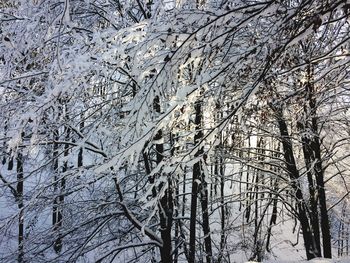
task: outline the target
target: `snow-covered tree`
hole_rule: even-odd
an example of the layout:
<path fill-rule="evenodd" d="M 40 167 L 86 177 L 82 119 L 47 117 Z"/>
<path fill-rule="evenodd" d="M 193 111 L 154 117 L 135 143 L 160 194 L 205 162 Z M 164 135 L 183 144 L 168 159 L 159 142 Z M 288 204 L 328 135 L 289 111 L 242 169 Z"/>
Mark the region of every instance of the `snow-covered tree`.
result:
<path fill-rule="evenodd" d="M 188 0 L 97 0 L 31 1 L 1 1 L 0 85 L 1 137 L 0 201 L 6 209 L 0 213 L 0 258 L 9 262 L 228 262 L 244 251 L 244 259 L 261 260 L 273 255 L 280 247 L 272 248 L 284 238 L 278 231 L 284 228 L 297 240 L 301 234 L 307 259 L 332 256 L 332 239 L 337 241 L 338 228 L 346 223 L 348 142 L 349 34 L 348 20 L 350 4 L 342 0 L 277 1 L 213 0 L 202 1 Z"/>

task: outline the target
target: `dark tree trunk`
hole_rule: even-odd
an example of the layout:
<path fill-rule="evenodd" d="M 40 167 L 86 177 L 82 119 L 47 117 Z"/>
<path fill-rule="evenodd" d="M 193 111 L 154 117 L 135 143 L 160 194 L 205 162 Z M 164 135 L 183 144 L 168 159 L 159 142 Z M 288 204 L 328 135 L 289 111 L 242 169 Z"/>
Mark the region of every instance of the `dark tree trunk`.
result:
<path fill-rule="evenodd" d="M 180 241 L 180 223 L 178 219 L 175 223 L 175 235 L 174 254 L 174 258 L 173 262 L 176 263 L 178 262 L 179 249 Z M 180 191 L 179 190 L 179 185 L 177 181 L 176 183 L 176 187 L 175 194 L 176 200 L 175 198 L 174 202 L 176 205 L 176 209 L 174 209 L 175 216 L 176 218 L 180 216 L 179 210 L 180 206 L 179 205 L 179 195 Z"/>
<path fill-rule="evenodd" d="M 160 230 L 163 243 L 163 247 L 161 249 L 161 262 L 173 262 L 172 259 L 172 247 L 171 232 L 173 220 L 173 202 L 172 198 L 173 196 L 171 187 L 172 187 L 171 179 L 169 177 L 168 180 L 168 188 L 165 192 L 164 196 L 161 198 L 160 205 L 161 206 L 160 211 L 160 222 L 161 230 Z"/>
<path fill-rule="evenodd" d="M 58 167 L 59 169 L 58 160 L 58 155 L 59 155 L 58 151 L 59 147 L 57 143 L 55 142 L 59 140 L 59 132 L 56 128 L 53 135 L 54 136 L 53 153 L 53 161 L 54 179 L 54 183 L 53 183 L 55 195 L 57 193 L 59 182 L 59 172 Z M 53 202 L 52 223 L 54 232 L 56 232 L 53 234 L 57 234 L 58 230 L 58 220 L 59 202 L 59 198 L 60 197 L 56 196 L 53 201 Z M 60 253 L 60 248 L 57 244 L 57 239 L 54 243 L 54 249 L 56 253 Z"/>
<path fill-rule="evenodd" d="M 180 225 L 180 220 L 176 220 L 175 225 L 175 231 L 174 235 L 175 239 L 173 257 L 173 262 L 176 263 L 178 262 L 179 251 L 180 241 L 180 230 L 181 232 Z M 173 204 L 175 204 L 175 207 L 173 208 L 175 217 L 178 218 L 180 214 L 179 193 L 180 195 L 179 186 L 179 180 L 177 177 L 175 180 L 175 184 L 172 189 L 175 189 L 175 194 Z M 173 158 L 176 149 L 175 144 L 175 137 L 173 133 L 170 133 L 170 153 Z"/>
<path fill-rule="evenodd" d="M 54 243 L 54 248 L 56 252 L 56 253 L 60 253 L 62 249 L 62 241 L 61 230 L 63 223 L 63 209 L 65 196 L 66 180 L 66 176 L 65 174 L 68 170 L 68 164 L 66 160 L 63 164 L 62 169 L 62 173 L 63 175 L 61 179 L 60 177 L 59 184 L 59 191 L 60 193 L 58 197 L 56 213 L 56 217 L 57 223 L 56 221 L 57 238 Z M 64 149 L 64 153 L 63 154 L 66 158 L 69 154 L 69 145 L 65 143 Z M 66 141 L 68 141 L 70 137 L 70 129 L 66 127 L 65 131 L 66 135 L 65 136 Z"/>
<path fill-rule="evenodd" d="M 226 214 L 225 197 L 224 193 L 225 189 L 225 178 L 223 164 L 223 160 L 220 156 L 218 161 L 219 169 L 218 168 L 219 173 L 220 174 L 216 175 L 220 177 L 220 204 L 221 216 L 221 220 L 220 225 L 221 223 L 220 243 L 220 251 L 218 261 L 218 263 L 220 263 L 224 257 L 224 251 L 226 243 L 226 234 L 225 227 L 226 221 L 225 223 Z"/>
<path fill-rule="evenodd" d="M 189 263 L 195 263 L 196 235 L 196 225 L 197 205 L 198 184 L 198 182 L 200 179 L 200 166 L 199 162 L 198 162 L 194 164 L 193 169 L 192 184 L 191 197 L 191 201 L 190 222 L 190 231 L 189 250 Z"/>
<path fill-rule="evenodd" d="M 269 253 L 270 251 L 270 239 L 271 237 L 272 227 L 275 223 L 276 225 L 277 215 L 277 205 L 278 201 L 277 196 L 274 196 L 273 204 L 272 213 L 267 231 L 266 245 L 266 249 Z M 276 182 L 274 189 L 277 193 L 278 189 L 277 184 Z"/>
<path fill-rule="evenodd" d="M 161 198 L 159 205 L 160 229 L 163 245 L 160 249 L 161 258 L 161 262 L 172 262 L 172 243 L 171 234 L 173 219 L 173 198 L 172 183 L 170 175 L 166 175 L 168 184 L 163 196 Z M 164 157 L 164 147 L 163 143 L 157 143 L 155 149 L 156 147 L 156 163 L 160 164 Z M 160 104 L 160 100 L 158 96 L 156 96 L 153 102 L 154 109 L 157 113 L 161 112 Z M 157 141 L 162 140 L 163 136 L 162 130 L 159 130 L 154 138 Z M 154 183 L 154 178 L 149 178 L 151 183 Z M 160 188 L 164 187 L 164 184 L 160 184 Z M 155 188 L 152 189 L 154 195 Z"/>
<path fill-rule="evenodd" d="M 309 65 L 307 68 L 308 77 L 308 81 L 305 86 L 311 115 L 311 128 L 314 136 L 311 142 L 311 148 L 314 154 L 314 169 L 316 180 L 317 191 L 319 203 L 320 213 L 321 229 L 322 233 L 323 249 L 323 256 L 326 258 L 332 258 L 331 243 L 331 237 L 330 232 L 329 219 L 327 210 L 325 189 L 324 180 L 324 171 L 322 165 L 321 152 L 320 141 L 318 131 L 318 127 L 317 110 L 316 101 L 313 95 L 314 93 L 314 85 L 312 81 L 313 75 L 313 66 Z"/>
<path fill-rule="evenodd" d="M 326 258 L 332 258 L 331 243 L 331 239 L 329 221 L 326 203 L 326 198 L 324 180 L 323 168 L 322 167 L 320 149 L 318 138 L 314 142 L 314 149 L 316 160 L 317 160 L 314 166 L 316 176 L 316 180 L 319 202 L 320 214 L 323 245 L 323 256 Z"/>
<path fill-rule="evenodd" d="M 7 168 L 9 171 L 13 169 L 13 157 L 10 157 L 8 164 L 8 168 Z"/>
<path fill-rule="evenodd" d="M 273 193 L 270 193 L 270 198 L 274 198 L 273 200 L 273 204 L 272 213 L 269 224 L 268 231 L 266 239 L 266 249 L 268 252 L 272 252 L 270 250 L 270 241 L 272 229 L 272 226 L 276 224 L 277 222 L 277 211 L 278 197 L 277 193 L 275 196 Z M 279 180 L 277 179 L 271 179 L 271 186 L 276 194 L 279 190 Z M 280 144 L 278 141 L 278 145 L 276 148 L 278 149 L 274 149 L 275 147 L 272 148 L 276 151 L 275 153 L 273 153 L 273 157 L 278 158 L 279 156 L 279 154 L 277 152 L 280 152 Z M 274 167 L 271 168 L 277 173 L 280 173 L 280 168 Z"/>
<path fill-rule="evenodd" d="M 146 152 L 147 146 L 149 142 L 147 142 L 144 147 L 143 151 L 142 151 L 145 168 L 146 173 L 148 176 L 148 180 L 152 188 L 152 198 L 155 198 L 157 194 L 157 193 L 156 189 L 154 185 L 155 179 L 155 175 L 150 175 L 151 173 L 152 168 L 151 167 L 151 162 L 150 162 L 148 153 Z M 155 137 L 155 138 L 160 135 L 158 133 Z"/>
<path fill-rule="evenodd" d="M 311 230 L 307 213 L 307 206 L 304 199 L 299 180 L 299 173 L 297 169 L 293 151 L 292 144 L 289 134 L 286 122 L 283 118 L 282 109 L 276 109 L 277 119 L 280 132 L 284 155 L 285 162 L 287 171 L 291 180 L 291 185 L 296 199 L 296 203 L 298 218 L 301 225 L 307 258 L 309 260 L 317 256 L 317 250 L 314 245 L 315 244 L 313 235 Z"/>
<path fill-rule="evenodd" d="M 202 213 L 202 225 L 204 236 L 204 240 L 206 259 L 207 263 L 210 263 L 212 258 L 212 245 L 210 229 L 209 216 L 209 210 L 208 199 L 209 201 L 208 192 L 208 185 L 203 170 L 202 165 L 206 165 L 201 161 L 199 161 L 200 169 L 200 179 L 201 183 L 199 188 L 200 192 L 201 203 Z M 197 129 L 197 133 L 198 137 L 195 137 L 195 143 L 198 143 L 203 138 L 202 125 L 202 121 L 203 115 L 201 101 L 196 102 L 196 111 L 195 124 Z M 202 156 L 204 152 L 202 147 L 198 152 L 198 156 Z"/>
<path fill-rule="evenodd" d="M 18 262 L 20 263 L 24 262 L 24 248 L 23 244 L 24 238 L 24 210 L 23 212 L 24 204 L 23 196 L 24 190 L 24 186 L 23 165 L 23 157 L 21 153 L 18 153 L 16 158 L 17 164 L 16 170 L 17 172 L 17 185 L 16 190 L 18 207 L 19 211 L 18 224 Z"/>
<path fill-rule="evenodd" d="M 319 226 L 318 210 L 317 203 L 317 197 L 311 169 L 312 161 L 312 153 L 310 152 L 309 145 L 309 141 L 306 137 L 302 139 L 303 147 L 302 145 L 304 157 L 307 171 L 307 175 L 309 187 L 309 193 L 310 199 L 309 197 L 310 209 L 310 221 L 315 241 L 315 246 L 317 250 L 317 257 L 321 257 L 320 235 Z"/>
<path fill-rule="evenodd" d="M 210 228 L 209 220 L 208 201 L 208 194 L 207 183 L 204 177 L 204 175 L 202 171 L 201 174 L 201 183 L 200 187 L 201 197 L 202 219 L 203 230 L 204 234 L 204 240 L 206 257 L 207 263 L 211 263 L 212 253 L 211 239 Z"/>
<path fill-rule="evenodd" d="M 197 206 L 197 202 L 199 186 L 198 182 L 201 182 L 202 178 L 201 162 L 199 161 L 194 164 L 193 169 L 192 182 L 191 201 L 190 224 L 190 230 L 189 253 L 189 263 L 195 263 L 196 237 L 196 228 Z M 195 104 L 195 118 L 196 132 L 194 137 L 194 141 L 195 147 L 203 137 L 203 133 L 201 125 L 202 120 L 202 116 L 201 101 L 198 100 Z M 195 157 L 199 157 L 199 156 L 203 155 L 203 148 L 201 147 L 196 151 Z"/>
<path fill-rule="evenodd" d="M 250 170 L 251 170 L 249 166 L 247 166 L 246 179 L 246 190 L 248 193 L 247 192 L 246 203 L 246 211 L 245 215 L 246 221 L 248 224 L 250 220 L 251 211 L 251 207 L 252 191 L 252 187 L 253 183 L 250 183 Z M 248 134 L 248 148 L 250 148 L 251 147 L 250 134 Z M 247 155 L 247 159 L 250 159 L 250 151 L 248 151 Z"/>
<path fill-rule="evenodd" d="M 82 167 L 83 165 L 83 148 L 80 148 L 78 154 L 77 167 Z M 79 129 L 80 127 L 80 132 L 83 132 L 84 126 L 85 126 L 83 118 L 83 114 L 81 114 L 81 120 L 80 125 Z"/>

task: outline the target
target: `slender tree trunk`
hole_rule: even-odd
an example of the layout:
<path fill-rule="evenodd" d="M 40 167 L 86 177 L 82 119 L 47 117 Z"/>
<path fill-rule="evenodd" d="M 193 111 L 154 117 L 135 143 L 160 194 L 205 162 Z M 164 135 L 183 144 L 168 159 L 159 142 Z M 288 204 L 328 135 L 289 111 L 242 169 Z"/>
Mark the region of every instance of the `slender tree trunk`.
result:
<path fill-rule="evenodd" d="M 201 207 L 202 211 L 202 225 L 204 236 L 204 240 L 206 259 L 207 263 L 210 263 L 212 259 L 212 245 L 210 229 L 209 216 L 209 210 L 208 199 L 209 201 L 208 192 L 208 186 L 202 166 L 200 168 L 200 176 L 201 180 L 200 189 Z M 197 138 L 198 142 L 203 138 L 202 125 L 203 112 L 202 109 L 202 101 L 198 101 L 196 108 L 196 115 L 195 122 L 197 129 L 201 131 L 201 137 Z M 203 155 L 203 148 L 201 148 L 199 152 L 200 155 Z M 199 165 L 205 165 L 203 162 L 199 161 Z"/>
<path fill-rule="evenodd" d="M 270 241 L 272 229 L 272 226 L 276 224 L 277 222 L 277 212 L 278 196 L 277 194 L 275 195 L 271 193 L 269 198 L 274 198 L 273 201 L 272 215 L 271 215 L 266 241 L 266 250 L 271 253 L 270 246 Z M 277 179 L 271 179 L 271 186 L 276 194 L 279 190 L 279 180 Z M 276 147 L 273 146 L 273 150 L 277 153 L 272 153 L 273 158 L 278 158 L 279 156 L 280 155 L 276 152 L 280 152 L 280 144 L 278 141 L 278 146 Z M 280 173 L 281 171 L 280 172 L 281 169 L 274 166 L 272 168 L 275 173 Z M 273 141 L 271 145 L 274 145 Z"/>
<path fill-rule="evenodd" d="M 180 224 L 178 219 L 175 223 L 175 235 L 174 254 L 174 258 L 173 262 L 176 263 L 178 262 L 179 249 L 180 239 Z M 179 195 L 180 191 L 179 190 L 179 185 L 177 181 L 176 186 L 175 194 L 176 198 L 174 201 L 175 205 L 176 203 L 176 207 L 174 210 L 175 216 L 176 218 L 179 217 L 180 213 L 179 212 Z"/>
<path fill-rule="evenodd" d="M 54 184 L 53 182 L 54 189 L 54 193 L 56 194 L 58 190 L 59 180 L 59 175 L 58 154 L 59 145 L 55 142 L 54 142 L 53 147 L 53 160 L 54 180 Z M 56 235 L 58 231 L 58 220 L 59 202 L 59 198 L 60 197 L 56 196 L 53 201 L 52 222 L 54 232 L 55 232 Z M 59 139 L 59 132 L 57 128 L 53 133 L 54 139 L 54 141 L 58 141 Z M 57 246 L 57 239 L 54 243 L 54 249 L 56 253 L 60 253 L 60 246 Z"/>
<path fill-rule="evenodd" d="M 192 182 L 191 197 L 191 201 L 190 222 L 190 231 L 189 250 L 189 263 L 195 263 L 196 233 L 196 226 L 197 206 L 198 182 L 200 178 L 200 166 L 199 162 L 198 162 L 194 164 L 193 169 Z"/>
<path fill-rule="evenodd" d="M 277 196 L 272 196 L 273 200 L 273 203 L 272 214 L 270 218 L 269 226 L 267 230 L 266 247 L 266 249 L 269 253 L 270 251 L 270 241 L 272 229 L 272 226 L 276 224 L 277 216 L 277 205 L 278 201 Z M 274 191 L 278 192 L 278 184 L 276 179 L 274 186 Z"/>
<path fill-rule="evenodd" d="M 8 164 L 8 168 L 7 168 L 9 171 L 13 169 L 13 157 L 10 157 Z"/>
<path fill-rule="evenodd" d="M 282 111 L 281 109 L 277 109 L 277 119 L 281 137 L 283 147 L 285 163 L 286 165 L 287 171 L 291 180 L 291 184 L 296 200 L 296 205 L 298 214 L 298 218 L 301 225 L 307 258 L 309 260 L 317 256 L 317 250 L 314 245 L 315 244 L 313 235 L 310 227 L 309 220 L 307 214 L 307 206 L 304 199 L 299 180 L 299 173 L 297 169 L 293 151 L 291 139 L 290 139 L 286 122 L 283 118 Z"/>
<path fill-rule="evenodd" d="M 261 262 L 263 255 L 262 256 L 263 249 L 262 251 L 261 229 L 260 218 L 264 216 L 260 213 L 259 215 L 259 209 L 262 206 L 261 201 L 265 198 L 262 192 L 259 197 L 259 194 L 260 189 L 259 188 L 259 183 L 262 178 L 261 174 L 259 170 L 255 170 L 254 193 L 255 191 L 254 204 L 255 210 L 254 215 L 255 213 L 254 222 L 255 227 L 254 242 L 254 246 L 257 261 Z M 265 143 L 263 137 L 259 137 L 261 138 L 257 138 L 257 154 L 258 154 L 257 158 L 259 162 L 263 162 L 264 158 L 264 157 L 261 155 L 266 153 L 263 149 L 265 147 Z"/>
<path fill-rule="evenodd" d="M 161 262 L 173 262 L 172 259 L 172 247 L 171 232 L 173 220 L 173 203 L 172 196 L 173 198 L 172 189 L 172 184 L 170 179 L 168 179 L 168 188 L 165 192 L 164 196 L 161 198 L 160 205 L 161 206 L 160 211 L 160 222 L 161 230 L 160 230 L 163 243 L 163 247 L 161 249 Z"/>
<path fill-rule="evenodd" d="M 302 145 L 304 157 L 307 171 L 307 175 L 309 187 L 309 191 L 310 215 L 310 221 L 315 241 L 315 246 L 317 250 L 317 257 L 321 257 L 320 235 L 319 228 L 318 208 L 317 205 L 317 197 L 311 169 L 312 169 L 311 164 L 312 166 L 312 158 L 311 154 L 312 154 L 309 149 L 309 140 L 305 138 L 302 139 L 303 147 Z"/>
<path fill-rule="evenodd" d="M 311 126 L 314 137 L 311 143 L 311 148 L 314 154 L 315 162 L 314 167 L 318 196 L 320 212 L 321 226 L 323 246 L 323 256 L 326 258 L 332 258 L 332 251 L 330 230 L 328 213 L 327 210 L 325 189 L 324 180 L 324 171 L 322 165 L 321 152 L 320 141 L 318 131 L 318 127 L 317 110 L 316 101 L 313 95 L 314 93 L 314 85 L 312 81 L 313 75 L 313 70 L 312 65 L 309 65 L 307 69 L 308 71 L 308 82 L 306 83 L 306 87 L 307 97 L 311 114 Z"/>
<path fill-rule="evenodd" d="M 321 158 L 320 149 L 318 139 L 315 139 L 315 148 L 314 148 L 316 160 L 317 160 L 314 166 L 316 177 L 316 181 L 318 193 L 320 213 L 321 223 L 322 236 L 323 244 L 323 256 L 326 258 L 332 258 L 331 243 L 331 239 L 329 221 L 327 208 L 326 203 L 326 198 L 324 180 L 323 167 L 322 169 Z"/>
<path fill-rule="evenodd" d="M 195 263 L 195 259 L 196 239 L 196 227 L 197 205 L 198 183 L 200 179 L 200 166 L 199 162 L 198 162 L 194 164 L 193 169 L 192 184 L 191 197 L 191 201 L 190 222 L 190 230 L 189 251 L 189 263 Z"/>
<path fill-rule="evenodd" d="M 218 160 L 219 165 L 219 169 L 220 173 L 219 172 L 220 180 L 220 198 L 221 222 L 220 245 L 220 252 L 218 260 L 219 263 L 221 262 L 224 256 L 224 251 L 226 243 L 226 235 L 225 226 L 226 222 L 225 221 L 226 215 L 225 196 L 225 178 L 223 166 L 223 161 L 222 157 L 219 157 L 219 162 Z"/>
<path fill-rule="evenodd" d="M 185 194 L 186 192 L 186 181 L 187 167 L 184 167 L 183 177 L 182 190 L 183 195 L 182 196 L 182 208 L 181 212 L 182 218 L 184 218 L 186 209 L 186 203 L 187 199 Z M 182 242 L 184 243 L 183 244 L 184 253 L 186 257 L 188 262 L 190 262 L 189 259 L 189 250 L 187 247 L 187 246 L 186 242 Z M 182 223 L 180 220 L 179 223 L 181 232 L 181 236 L 183 240 L 184 241 L 187 239 L 186 238 L 182 230 Z"/>
<path fill-rule="evenodd" d="M 155 198 L 157 194 L 156 188 L 155 188 L 154 184 L 155 180 L 155 176 L 154 175 L 150 175 L 151 173 L 152 168 L 151 167 L 151 162 L 150 162 L 148 153 L 146 152 L 147 146 L 149 142 L 147 142 L 144 147 L 144 148 L 142 152 L 145 168 L 146 173 L 148 176 L 148 180 L 152 188 L 152 198 Z"/>
<path fill-rule="evenodd" d="M 205 247 L 206 259 L 207 263 L 211 263 L 212 253 L 211 238 L 210 227 L 209 218 L 208 193 L 207 184 L 202 171 L 201 176 L 201 186 L 200 184 L 201 198 L 202 218 L 203 223 L 202 221 L 204 236 L 204 241 Z"/>
<path fill-rule="evenodd" d="M 248 164 L 246 171 L 246 190 L 248 193 L 247 192 L 246 209 L 246 214 L 245 212 L 246 222 L 248 223 L 250 219 L 251 210 L 252 188 L 253 183 L 250 183 L 250 168 Z M 248 146 L 249 150 L 251 146 L 250 135 L 251 134 L 248 134 Z M 247 157 L 249 160 L 250 158 L 250 153 L 248 150 Z"/>
<path fill-rule="evenodd" d="M 18 153 L 16 158 L 17 164 L 16 171 L 17 169 L 17 185 L 16 190 L 17 196 L 17 200 L 19 212 L 18 223 L 18 262 L 20 263 L 24 262 L 24 244 L 23 246 L 24 238 L 24 210 L 23 212 L 24 204 L 23 196 L 24 190 L 24 186 L 23 165 L 23 157 L 21 153 Z"/>
<path fill-rule="evenodd" d="M 57 233 L 57 238 L 54 243 L 54 248 L 56 252 L 56 253 L 60 253 L 63 245 L 62 242 L 61 230 L 63 225 L 63 209 L 65 197 L 66 179 L 66 175 L 65 174 L 68 170 L 68 165 L 67 161 L 64 161 L 62 168 L 62 173 L 63 175 L 61 179 L 56 178 L 60 181 L 58 182 L 59 190 L 59 195 L 56 199 L 56 211 L 56 222 L 55 226 Z M 67 143 L 64 147 L 64 152 L 63 154 L 66 158 L 69 154 L 69 146 Z M 70 130 L 69 128 L 65 128 L 65 137 L 66 141 L 68 141 L 70 137 Z"/>
<path fill-rule="evenodd" d="M 173 220 L 173 202 L 172 181 L 170 175 L 166 175 L 168 184 L 163 196 L 161 198 L 159 205 L 160 227 L 161 237 L 164 245 L 160 248 L 161 260 L 163 262 L 172 262 L 172 247 L 171 232 Z M 164 157 L 164 147 L 163 143 L 157 143 L 155 149 L 156 147 L 156 160 L 157 164 L 161 163 Z M 160 100 L 158 96 L 156 96 L 153 103 L 153 106 L 156 112 L 159 113 L 161 112 L 160 104 Z M 159 130 L 154 138 L 156 141 L 160 141 L 163 137 L 162 130 Z M 160 188 L 164 187 L 164 184 L 160 184 Z M 154 177 L 153 180 L 154 183 Z"/>
<path fill-rule="evenodd" d="M 196 228 L 197 206 L 197 200 L 198 196 L 199 184 L 202 180 L 202 175 L 201 162 L 197 161 L 193 166 L 192 184 L 191 197 L 191 201 L 190 224 L 190 230 L 189 253 L 189 263 L 195 263 L 196 235 Z M 203 133 L 201 125 L 202 119 L 202 115 L 201 102 L 199 99 L 195 104 L 195 120 L 196 130 L 194 138 L 194 145 L 196 146 L 200 141 L 203 137 Z M 203 149 L 204 148 L 200 147 L 195 154 L 195 158 L 203 155 Z"/>
<path fill-rule="evenodd" d="M 343 225 L 342 218 L 339 222 L 338 233 L 338 257 L 341 257 L 342 255 L 343 248 L 342 247 L 342 223 Z"/>
<path fill-rule="evenodd" d="M 180 221 L 181 220 L 177 219 L 175 223 L 175 231 L 174 235 L 175 239 L 173 257 L 173 262 L 176 263 L 178 262 L 179 251 L 180 241 L 180 230 L 181 232 L 180 225 Z M 174 210 L 175 217 L 178 218 L 179 217 L 180 213 L 179 196 L 180 191 L 179 190 L 179 180 L 177 177 L 175 180 L 175 184 L 173 187 L 175 190 L 175 194 L 173 202 L 174 206 L 173 210 Z M 176 149 L 175 145 L 176 141 L 175 136 L 171 131 L 170 136 L 170 155 L 173 157 L 175 153 Z M 171 198 L 169 202 L 172 202 Z"/>
<path fill-rule="evenodd" d="M 82 167 L 83 165 L 83 149 L 82 146 L 79 150 L 78 154 L 77 167 Z M 83 131 L 85 125 L 84 120 L 84 115 L 85 114 L 81 113 L 81 121 L 79 127 L 80 125 L 79 129 L 80 127 L 80 132 L 84 132 Z"/>
<path fill-rule="evenodd" d="M 347 223 L 346 228 L 346 256 L 350 255 L 349 254 L 349 226 Z"/>

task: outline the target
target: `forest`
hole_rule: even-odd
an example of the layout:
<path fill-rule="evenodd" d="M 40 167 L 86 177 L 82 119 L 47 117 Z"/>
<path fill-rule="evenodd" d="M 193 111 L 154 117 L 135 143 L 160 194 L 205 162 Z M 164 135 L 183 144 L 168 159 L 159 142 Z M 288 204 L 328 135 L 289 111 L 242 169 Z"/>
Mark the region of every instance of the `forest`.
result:
<path fill-rule="evenodd" d="M 93 263 L 156 263 L 224 263 L 302 261 L 320 258 L 349 261 L 350 217 L 350 115 L 350 0 L 0 0 L 0 262 L 9 263 Z"/>

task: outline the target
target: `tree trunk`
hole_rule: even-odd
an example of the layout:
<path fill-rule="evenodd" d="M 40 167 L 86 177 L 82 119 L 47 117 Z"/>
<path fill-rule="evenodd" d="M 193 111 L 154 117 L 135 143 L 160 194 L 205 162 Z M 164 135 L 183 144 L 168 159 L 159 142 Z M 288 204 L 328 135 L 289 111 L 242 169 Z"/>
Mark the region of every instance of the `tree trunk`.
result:
<path fill-rule="evenodd" d="M 201 162 L 197 161 L 193 166 L 192 184 L 191 199 L 190 225 L 190 230 L 189 253 L 189 263 L 195 263 L 196 235 L 196 227 L 197 205 L 197 200 L 198 196 L 199 184 L 202 180 L 202 175 Z M 194 138 L 194 145 L 196 146 L 200 141 L 203 137 L 203 133 L 201 125 L 202 119 L 202 115 L 201 102 L 199 99 L 195 104 L 195 120 L 196 130 Z M 203 155 L 203 148 L 200 146 L 195 155 L 195 158 Z"/>
<path fill-rule="evenodd" d="M 222 157 L 219 157 L 218 163 L 219 167 L 219 172 L 218 176 L 220 176 L 220 202 L 221 218 L 221 222 L 220 245 L 220 251 L 218 261 L 220 263 L 224 257 L 224 251 L 226 243 L 226 235 L 225 226 L 226 222 L 225 221 L 226 215 L 225 196 L 225 178 L 223 165 L 223 161 Z"/>
<path fill-rule="evenodd" d="M 310 221 L 315 241 L 315 246 L 317 250 L 317 257 L 321 257 L 320 235 L 319 228 L 318 210 L 317 205 L 317 195 L 315 190 L 314 181 L 313 183 L 312 169 L 311 164 L 312 166 L 312 158 L 311 154 L 309 147 L 309 140 L 306 138 L 302 138 L 303 150 L 304 158 L 306 166 L 307 172 L 308 170 L 307 175 L 309 187 L 309 193 L 310 199 L 309 197 L 310 209 Z"/>
<path fill-rule="evenodd" d="M 83 166 L 83 149 L 82 146 L 79 150 L 78 155 L 77 166 L 78 168 Z M 81 117 L 81 121 L 79 127 L 80 132 L 84 132 L 83 131 L 85 125 L 84 120 L 84 115 L 82 112 Z"/>
<path fill-rule="evenodd" d="M 193 169 L 192 184 L 191 197 L 191 201 L 190 222 L 190 230 L 189 251 L 189 263 L 195 263 L 196 233 L 196 225 L 197 205 L 198 186 L 198 182 L 200 179 L 200 166 L 199 162 L 198 162 L 194 164 Z"/>
<path fill-rule="evenodd" d="M 160 201 L 160 222 L 161 230 L 160 230 L 163 243 L 163 245 L 160 252 L 161 252 L 161 262 L 173 262 L 172 259 L 172 247 L 171 232 L 173 220 L 173 203 L 172 196 L 173 198 L 171 186 L 172 188 L 171 180 L 172 179 L 168 178 L 168 187 Z"/>
<path fill-rule="evenodd" d="M 314 161 L 315 159 L 314 169 L 316 180 L 317 189 L 319 204 L 320 212 L 321 226 L 323 245 L 323 256 L 326 258 L 332 258 L 331 243 L 331 239 L 329 221 L 326 202 L 326 198 L 324 180 L 324 171 L 322 166 L 321 153 L 320 141 L 318 131 L 318 125 L 316 100 L 313 96 L 314 92 L 314 85 L 312 81 L 313 75 L 313 69 L 311 64 L 307 68 L 308 77 L 308 81 L 305 86 L 307 94 L 307 99 L 308 99 L 311 117 L 311 127 L 313 134 L 313 138 L 311 142 L 311 148 L 314 154 Z"/>
<path fill-rule="evenodd" d="M 314 166 L 316 176 L 316 180 L 319 202 L 320 214 L 323 245 L 323 256 L 326 258 L 332 258 L 331 243 L 331 239 L 329 221 L 327 208 L 326 203 L 326 198 L 324 181 L 324 177 L 322 165 L 321 161 L 320 146 L 317 138 L 315 138 L 314 145 L 314 149 L 316 160 L 317 160 Z"/>
<path fill-rule="evenodd" d="M 16 171 L 17 169 L 17 185 L 16 190 L 18 207 L 19 211 L 18 224 L 18 262 L 20 263 L 24 262 L 24 247 L 23 243 L 24 239 L 24 210 L 23 212 L 24 205 L 23 194 L 24 190 L 24 186 L 23 165 L 23 157 L 21 153 L 18 153 L 16 158 L 17 164 Z"/>
<path fill-rule="evenodd" d="M 173 220 L 173 200 L 172 183 L 170 175 L 166 175 L 167 179 L 168 186 L 160 200 L 159 207 L 160 227 L 161 237 L 164 245 L 160 248 L 161 262 L 172 262 L 172 247 L 171 232 Z M 157 143 L 155 149 L 156 147 L 156 163 L 160 164 L 164 157 L 164 147 L 163 143 Z M 156 112 L 159 113 L 161 112 L 160 104 L 160 100 L 158 96 L 156 96 L 153 102 L 153 106 Z M 159 130 L 155 136 L 153 140 L 160 141 L 163 137 L 162 130 Z M 159 186 L 160 190 L 164 185 L 163 183 Z M 154 178 L 152 178 L 152 183 L 154 183 Z M 155 188 L 152 189 L 154 195 Z"/>
<path fill-rule="evenodd" d="M 211 239 L 210 228 L 209 220 L 208 201 L 208 194 L 207 183 L 204 177 L 205 177 L 203 172 L 201 172 L 201 182 L 200 186 L 201 198 L 202 218 L 202 223 L 204 235 L 204 240 L 206 257 L 207 263 L 211 263 L 212 253 Z"/>
<path fill-rule="evenodd" d="M 269 253 L 270 251 L 270 241 L 272 229 L 272 225 L 276 224 L 277 216 L 277 205 L 278 201 L 277 196 L 274 196 L 273 202 L 273 206 L 272 213 L 267 231 L 266 245 L 266 249 Z M 277 193 L 278 189 L 277 181 L 276 181 L 274 188 L 274 189 Z"/>
<path fill-rule="evenodd" d="M 54 184 L 53 182 L 54 189 L 54 193 L 56 194 L 58 190 L 59 178 L 59 174 L 58 155 L 59 155 L 58 151 L 59 145 L 55 142 L 54 142 L 53 146 L 53 160 L 54 180 Z M 55 233 L 53 234 L 57 234 L 58 230 L 58 226 L 59 196 L 55 196 L 53 202 L 52 221 L 53 229 Z M 60 253 L 61 247 L 59 243 L 56 238 L 54 245 L 54 249 L 56 253 Z M 55 141 L 59 141 L 59 133 L 58 129 L 56 129 L 53 134 L 54 140 Z"/>
<path fill-rule="evenodd" d="M 283 118 L 282 109 L 277 109 L 277 119 L 281 137 L 283 147 L 285 163 L 286 165 L 287 171 L 291 180 L 291 185 L 296 199 L 297 213 L 299 221 L 301 225 L 307 258 L 309 260 L 316 257 L 318 253 L 314 245 L 315 244 L 313 234 L 312 234 L 307 214 L 307 206 L 304 199 L 299 180 L 299 173 L 297 169 L 293 151 L 292 144 L 289 134 L 286 122 Z"/>

